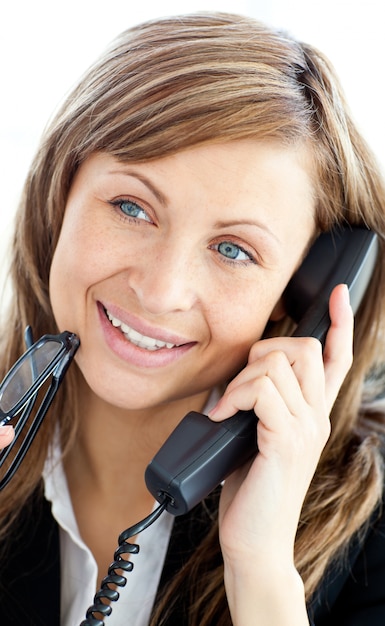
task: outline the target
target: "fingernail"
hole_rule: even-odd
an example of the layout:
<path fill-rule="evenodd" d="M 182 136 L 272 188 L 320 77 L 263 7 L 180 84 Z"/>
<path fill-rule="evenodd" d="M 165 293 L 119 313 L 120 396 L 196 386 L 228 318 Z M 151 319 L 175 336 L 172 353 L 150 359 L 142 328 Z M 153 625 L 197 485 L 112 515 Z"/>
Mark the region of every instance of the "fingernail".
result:
<path fill-rule="evenodd" d="M 218 402 L 218 404 L 211 409 L 207 414 L 209 418 L 214 420 L 215 421 L 219 421 L 224 418 L 222 417 L 227 417 L 226 413 L 224 414 L 222 406 L 220 402 Z"/>
<path fill-rule="evenodd" d="M 343 291 L 346 303 L 350 303 L 350 295 L 349 291 L 348 286 L 347 284 L 343 284 Z"/>
<path fill-rule="evenodd" d="M 219 400 L 216 404 L 207 414 L 209 418 L 214 418 L 219 412 L 220 414 L 221 401 Z"/>

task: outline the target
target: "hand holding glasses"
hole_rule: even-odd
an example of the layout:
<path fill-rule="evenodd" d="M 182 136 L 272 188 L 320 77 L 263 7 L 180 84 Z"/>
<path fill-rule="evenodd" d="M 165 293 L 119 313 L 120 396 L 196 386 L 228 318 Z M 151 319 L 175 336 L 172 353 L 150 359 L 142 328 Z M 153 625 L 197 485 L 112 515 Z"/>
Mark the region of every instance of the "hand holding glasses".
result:
<path fill-rule="evenodd" d="M 0 451 L 0 469 L 18 441 L 35 405 L 39 390 L 51 378 L 49 385 L 34 416 L 25 433 L 21 443 L 4 475 L 0 479 L 0 491 L 8 483 L 22 462 L 41 424 L 72 360 L 80 343 L 78 337 L 73 333 L 66 331 L 57 335 L 45 335 L 33 344 L 31 328 L 27 327 L 25 335 L 28 349 L 18 360 L 9 371 L 0 385 L 0 427 L 14 419 L 15 437 L 8 447 Z"/>

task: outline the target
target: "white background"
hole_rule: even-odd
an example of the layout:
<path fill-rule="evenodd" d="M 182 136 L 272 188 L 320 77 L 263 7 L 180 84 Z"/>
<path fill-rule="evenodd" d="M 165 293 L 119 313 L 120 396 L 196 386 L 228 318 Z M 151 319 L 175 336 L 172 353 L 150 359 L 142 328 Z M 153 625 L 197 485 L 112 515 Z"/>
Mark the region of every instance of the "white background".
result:
<path fill-rule="evenodd" d="M 0 200 L 0 280 L 6 264 L 6 245 L 9 239 L 14 212 L 26 172 L 44 126 L 62 99 L 83 72 L 119 32 L 134 24 L 157 16 L 190 12 L 197 10 L 217 10 L 241 13 L 259 18 L 275 26 L 283 27 L 296 36 L 317 46 L 326 53 L 333 62 L 342 81 L 354 118 L 379 158 L 381 164 L 385 166 L 385 123 L 383 118 L 385 69 L 384 19 L 381 0 L 327 0 L 310 2 L 303 0 L 174 0 L 164 0 L 155 4 L 152 0 L 141 0 L 135 4 L 128 0 L 109 0 L 103 3 L 92 0 L 68 0 L 64 3 L 56 3 L 51 0 L 13 0 L 12 4 L 3 2 L 0 9 L 0 171 L 1 190 Z"/>

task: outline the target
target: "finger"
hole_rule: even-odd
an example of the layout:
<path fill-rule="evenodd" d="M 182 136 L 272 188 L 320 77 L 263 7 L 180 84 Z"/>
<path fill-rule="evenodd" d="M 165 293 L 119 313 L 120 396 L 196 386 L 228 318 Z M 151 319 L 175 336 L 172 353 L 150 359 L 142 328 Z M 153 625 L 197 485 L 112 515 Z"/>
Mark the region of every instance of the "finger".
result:
<path fill-rule="evenodd" d="M 214 414 L 209 414 L 214 421 L 219 421 L 234 414 L 238 410 L 248 410 L 253 409 L 259 420 L 257 425 L 258 435 L 258 447 L 261 454 L 268 456 L 278 454 L 281 458 L 286 457 L 287 459 L 316 450 L 318 454 L 325 444 L 330 434 L 330 423 L 327 412 L 316 402 L 314 407 L 309 406 L 304 399 L 301 392 L 299 392 L 295 408 L 290 410 L 286 399 L 270 377 L 262 376 L 252 382 L 237 386 L 229 394 L 224 396 Z"/>
<path fill-rule="evenodd" d="M 353 314 L 349 300 L 349 293 L 346 285 L 338 285 L 331 293 L 329 304 L 329 311 L 331 322 L 330 328 L 327 334 L 324 351 L 324 361 L 326 392 L 326 399 L 330 410 L 334 403 L 340 388 L 351 366 L 353 358 L 353 331 L 354 323 Z"/>
<path fill-rule="evenodd" d="M 0 449 L 2 449 L 9 445 L 12 441 L 14 437 L 14 428 L 10 425 L 0 426 Z"/>
<path fill-rule="evenodd" d="M 220 421 L 235 414 L 239 410 L 254 410 L 257 416 L 262 419 L 266 409 L 272 414 L 289 414 L 290 412 L 282 396 L 278 391 L 274 383 L 270 377 L 266 376 L 260 376 L 250 381 L 236 386 L 230 392 L 226 392 L 214 408 L 209 414 L 209 417 L 215 421 Z"/>
<path fill-rule="evenodd" d="M 257 342 L 251 349 L 249 359 L 249 364 L 230 384 L 227 389 L 228 390 L 245 380 L 253 370 L 254 364 L 261 363 L 260 375 L 270 375 L 276 381 L 273 371 L 277 366 L 280 373 L 278 354 L 281 354 L 286 362 L 290 367 L 294 375 L 286 368 L 283 375 L 288 377 L 286 382 L 293 385 L 292 390 L 297 394 L 299 388 L 308 404 L 321 401 L 324 393 L 324 367 L 322 355 L 322 346 L 318 340 L 310 337 L 278 337 Z M 277 387 L 282 388 L 277 379 Z M 285 396 L 289 399 L 289 395 Z"/>
<path fill-rule="evenodd" d="M 268 353 L 262 358 L 247 366 L 230 384 L 227 388 L 224 395 L 218 404 L 215 413 L 210 414 L 210 418 L 215 415 L 215 419 L 223 419 L 232 415 L 238 410 L 248 410 L 254 408 L 259 416 L 258 409 L 265 404 L 266 399 L 270 397 L 270 392 L 273 388 L 280 397 L 280 401 L 286 412 L 296 415 L 303 411 L 304 399 L 301 387 L 292 366 L 284 352 L 276 350 Z"/>
<path fill-rule="evenodd" d="M 324 368 L 321 343 L 316 339 L 312 337 L 281 337 L 274 340 L 280 345 L 289 362 L 302 394 L 304 398 L 309 405 L 321 402 L 324 395 Z M 261 355 L 261 351 L 269 347 L 267 346 L 258 346 L 258 352 L 253 356 Z"/>

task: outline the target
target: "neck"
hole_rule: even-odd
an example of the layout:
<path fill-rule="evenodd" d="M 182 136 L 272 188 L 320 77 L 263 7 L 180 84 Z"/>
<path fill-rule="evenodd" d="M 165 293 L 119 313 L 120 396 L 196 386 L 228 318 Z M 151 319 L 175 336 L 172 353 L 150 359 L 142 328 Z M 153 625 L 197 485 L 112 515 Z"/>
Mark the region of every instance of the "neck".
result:
<path fill-rule="evenodd" d="M 64 462 L 68 485 L 79 530 L 84 540 L 94 554 L 101 577 L 105 573 L 116 545 L 116 538 L 122 530 L 143 519 L 152 511 L 154 501 L 145 484 L 144 476 L 145 468 L 170 433 L 189 410 L 202 410 L 207 400 L 209 392 L 148 410 L 126 411 L 113 406 L 94 395 L 84 383 L 79 391 L 79 431 L 74 445 Z"/>
<path fill-rule="evenodd" d="M 187 412 L 192 410 L 201 411 L 207 402 L 210 392 L 206 391 L 194 396 L 149 409 L 133 410 L 126 410 L 113 406 L 96 396 L 83 381 L 79 405 L 79 432 L 74 446 L 66 460 L 66 471 L 70 483 L 72 475 L 74 482 L 79 482 L 79 476 L 95 489 L 102 493 L 106 491 L 111 492 L 111 485 L 115 485 L 117 490 L 121 487 L 127 489 L 128 476 L 130 477 L 131 491 L 145 489 L 143 476 L 146 467 L 166 439 Z"/>

